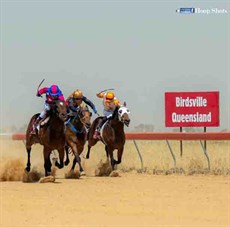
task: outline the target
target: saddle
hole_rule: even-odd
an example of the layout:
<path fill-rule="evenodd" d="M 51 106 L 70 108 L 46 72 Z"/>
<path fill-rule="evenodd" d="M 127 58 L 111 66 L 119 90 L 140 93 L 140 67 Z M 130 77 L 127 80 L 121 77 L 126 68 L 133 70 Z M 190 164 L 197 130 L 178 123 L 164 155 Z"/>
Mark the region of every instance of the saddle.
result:
<path fill-rule="evenodd" d="M 40 125 L 41 126 L 45 126 L 43 125 L 47 124 L 50 119 L 50 116 L 47 116 L 45 119 L 41 120 Z"/>

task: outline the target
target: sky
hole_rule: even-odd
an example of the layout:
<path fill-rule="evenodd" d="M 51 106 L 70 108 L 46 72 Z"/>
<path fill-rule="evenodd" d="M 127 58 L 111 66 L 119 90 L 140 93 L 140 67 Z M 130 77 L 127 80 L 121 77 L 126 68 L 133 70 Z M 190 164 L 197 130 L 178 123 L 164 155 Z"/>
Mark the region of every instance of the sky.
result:
<path fill-rule="evenodd" d="M 121 102 L 126 101 L 131 113 L 130 131 L 140 123 L 155 125 L 155 131 L 173 130 L 165 127 L 164 92 L 220 91 L 220 127 L 210 128 L 206 130 L 219 131 L 226 128 L 230 129 L 230 96 L 229 53 L 230 5 L 229 1 L 164 1 L 144 0 L 134 1 L 120 0 L 116 1 L 108 0 L 95 1 L 51 0 L 44 1 L 32 0 L 1 0 L 1 6 L 1 128 L 6 128 L 14 125 L 18 127 L 28 123 L 32 114 L 43 111 L 44 99 L 36 97 L 37 86 L 44 79 L 43 87 L 58 84 L 66 97 L 76 89 L 81 89 L 86 97 L 96 105 L 98 112 L 102 114 L 102 100 L 96 97 L 96 93 L 107 88 L 114 88 L 116 96 Z M 185 15 L 175 12 L 179 7 L 194 7 L 204 9 L 218 8 L 227 10 L 226 14 L 199 14 Z"/>

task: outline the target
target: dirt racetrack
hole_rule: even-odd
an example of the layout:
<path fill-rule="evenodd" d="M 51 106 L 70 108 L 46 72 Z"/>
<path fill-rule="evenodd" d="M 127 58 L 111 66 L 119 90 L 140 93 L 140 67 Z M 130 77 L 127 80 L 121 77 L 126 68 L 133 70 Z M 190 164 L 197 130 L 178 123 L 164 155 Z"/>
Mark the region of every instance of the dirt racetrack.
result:
<path fill-rule="evenodd" d="M 230 226 L 230 181 L 229 174 L 218 175 L 210 174 L 198 174 L 190 175 L 186 174 L 160 175 L 154 175 L 149 172 L 140 175 L 136 170 L 126 171 L 120 171 L 120 177 L 97 177 L 93 176 L 96 161 L 100 160 L 92 152 L 92 159 L 83 162 L 87 175 L 78 179 L 64 179 L 64 174 L 70 166 L 56 172 L 57 179 L 55 183 L 23 183 L 20 181 L 8 181 L 0 182 L 1 190 L 1 221 L 0 226 L 5 227 L 27 227 L 48 226 L 52 227 L 65 226 L 183 226 Z M 24 167 L 26 155 L 22 142 L 1 141 L 1 172 L 4 172 L 5 163 L 13 161 L 17 168 L 12 171 L 21 171 Z M 35 165 L 43 171 L 42 164 L 42 155 L 41 148 L 38 144 L 32 154 L 32 165 Z M 133 162 L 129 163 L 127 159 L 132 155 L 127 148 L 127 153 L 124 157 L 124 169 L 133 169 L 133 165 L 140 165 Z M 224 163 L 229 166 L 228 154 Z M 166 164 L 163 161 L 160 166 L 170 166 L 170 163 Z M 217 159 L 217 163 L 223 163 Z M 146 160 L 147 154 L 144 155 Z M 210 160 L 215 164 L 214 160 Z M 19 173 L 15 172 L 15 176 Z"/>

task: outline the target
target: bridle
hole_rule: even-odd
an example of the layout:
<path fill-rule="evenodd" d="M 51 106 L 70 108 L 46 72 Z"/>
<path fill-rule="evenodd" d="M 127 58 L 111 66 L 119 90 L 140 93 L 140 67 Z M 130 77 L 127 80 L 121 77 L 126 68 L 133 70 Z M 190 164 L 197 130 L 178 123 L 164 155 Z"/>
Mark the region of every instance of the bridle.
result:
<path fill-rule="evenodd" d="M 120 121 L 126 125 L 128 128 L 130 121 L 129 116 L 130 112 L 128 108 L 124 106 L 121 106 L 118 110 L 118 117 L 119 121 Z"/>

